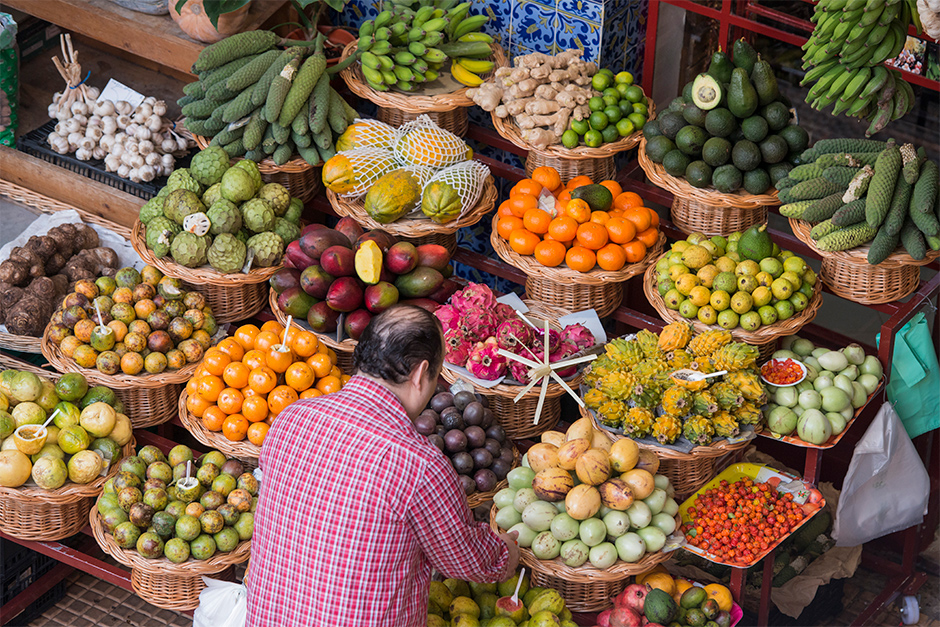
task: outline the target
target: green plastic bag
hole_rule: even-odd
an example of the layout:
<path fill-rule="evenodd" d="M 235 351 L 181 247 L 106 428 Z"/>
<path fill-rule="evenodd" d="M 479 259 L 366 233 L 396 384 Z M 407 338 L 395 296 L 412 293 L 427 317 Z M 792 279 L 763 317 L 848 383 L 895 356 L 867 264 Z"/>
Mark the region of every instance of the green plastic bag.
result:
<path fill-rule="evenodd" d="M 888 400 L 892 403 L 911 439 L 940 427 L 940 369 L 935 348 L 924 313 L 919 313 L 895 335 L 891 375 L 886 391 Z M 880 333 L 875 340 L 880 343 Z"/>
<path fill-rule="evenodd" d="M 17 26 L 12 17 L 6 13 L 0 13 L 0 144 L 15 148 L 15 134 L 18 124 L 18 99 L 19 85 L 18 81 L 19 67 L 19 52 L 16 43 Z"/>

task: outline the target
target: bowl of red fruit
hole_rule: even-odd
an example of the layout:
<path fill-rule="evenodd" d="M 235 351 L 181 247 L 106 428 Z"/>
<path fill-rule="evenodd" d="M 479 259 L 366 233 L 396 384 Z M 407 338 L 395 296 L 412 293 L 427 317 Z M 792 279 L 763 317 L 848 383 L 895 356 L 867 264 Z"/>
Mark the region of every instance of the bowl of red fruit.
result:
<path fill-rule="evenodd" d="M 778 387 L 788 387 L 796 385 L 803 381 L 807 375 L 807 369 L 804 364 L 791 358 L 775 358 L 768 361 L 761 366 L 761 379 L 766 383 Z"/>

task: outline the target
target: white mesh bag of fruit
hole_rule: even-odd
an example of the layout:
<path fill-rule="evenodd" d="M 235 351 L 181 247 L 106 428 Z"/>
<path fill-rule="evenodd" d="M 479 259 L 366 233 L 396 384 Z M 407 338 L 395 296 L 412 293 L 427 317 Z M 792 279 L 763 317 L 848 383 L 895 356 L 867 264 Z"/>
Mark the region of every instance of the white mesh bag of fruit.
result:
<path fill-rule="evenodd" d="M 362 196 L 385 174 L 398 166 L 392 152 L 379 148 L 359 148 L 339 153 L 326 162 L 323 169 L 323 182 L 326 187 L 341 197 L 354 199 Z"/>
<path fill-rule="evenodd" d="M 437 126 L 427 115 L 422 115 L 414 120 L 399 127 L 394 150 L 395 156 L 404 165 L 414 164 L 438 168 L 446 167 L 470 159 L 473 150 L 458 136 Z"/>
<path fill-rule="evenodd" d="M 398 129 L 380 121 L 372 119 L 356 119 L 336 141 L 337 150 L 341 152 L 354 149 L 371 147 L 391 150 L 398 136 Z"/>
<path fill-rule="evenodd" d="M 423 188 L 421 208 L 422 212 L 433 221 L 440 223 L 446 223 L 459 217 L 476 206 L 482 192 L 484 183 L 490 172 L 488 167 L 477 161 L 472 160 L 459 163 L 437 172 Z"/>

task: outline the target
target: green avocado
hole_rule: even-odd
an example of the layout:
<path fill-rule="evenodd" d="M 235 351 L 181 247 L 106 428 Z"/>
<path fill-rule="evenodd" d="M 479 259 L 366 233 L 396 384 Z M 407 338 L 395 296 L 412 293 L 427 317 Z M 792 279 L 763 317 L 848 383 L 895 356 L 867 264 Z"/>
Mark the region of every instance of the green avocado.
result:
<path fill-rule="evenodd" d="M 762 108 L 760 114 L 767 122 L 769 127 L 772 132 L 778 132 L 789 124 L 791 115 L 788 107 L 780 101 L 776 101 L 769 104 Z"/>
<path fill-rule="evenodd" d="M 734 42 L 732 49 L 733 58 L 733 62 L 736 68 L 744 69 L 749 76 L 752 71 L 758 59 L 758 55 L 754 49 L 745 39 L 741 38 Z"/>
<path fill-rule="evenodd" d="M 648 157 L 655 163 L 662 164 L 665 156 L 670 152 L 676 149 L 676 145 L 668 138 L 662 135 L 658 135 L 648 139 L 646 146 L 646 152 Z"/>
<path fill-rule="evenodd" d="M 760 105 L 765 106 L 775 101 L 779 95 L 779 89 L 776 77 L 770 64 L 758 55 L 758 59 L 754 66 L 750 77 L 757 93 Z"/>
<path fill-rule="evenodd" d="M 728 102 L 728 108 L 737 118 L 742 119 L 750 117 L 757 110 L 759 102 L 756 90 L 751 82 L 745 69 L 738 67 L 732 73 L 732 78 L 729 85 Z"/>
<path fill-rule="evenodd" d="M 801 126 L 795 125 L 788 125 L 779 130 L 778 135 L 784 139 L 788 145 L 790 153 L 800 153 L 807 147 L 809 140 L 808 133 Z"/>
<path fill-rule="evenodd" d="M 743 182 L 742 174 L 733 164 L 726 164 L 715 169 L 712 178 L 712 183 L 717 190 L 723 193 L 732 193 L 738 190 L 741 186 Z"/>
<path fill-rule="evenodd" d="M 783 161 L 787 156 L 789 149 L 786 141 L 778 135 L 768 135 L 759 145 L 763 160 L 768 164 L 773 164 Z"/>
<path fill-rule="evenodd" d="M 707 112 L 692 104 L 688 104 L 683 111 L 683 117 L 688 124 L 694 125 L 700 127 L 704 127 Z"/>
<path fill-rule="evenodd" d="M 685 176 L 686 170 L 691 162 L 690 158 L 678 149 L 674 149 L 665 155 L 662 164 L 668 174 L 672 176 L 681 177 Z"/>
<path fill-rule="evenodd" d="M 691 157 L 696 157 L 700 155 L 703 147 L 708 138 L 708 134 L 702 128 L 691 125 L 687 125 L 680 130 L 676 137 L 675 143 L 680 150 Z"/>
<path fill-rule="evenodd" d="M 599 184 L 592 184 L 579 187 L 571 192 L 571 199 L 582 199 L 591 207 L 592 211 L 609 211 L 613 203 L 613 198 L 611 193 L 607 187 Z"/>
<path fill-rule="evenodd" d="M 771 188 L 771 178 L 767 171 L 762 168 L 757 168 L 744 174 L 743 179 L 743 186 L 748 193 L 756 195 L 765 193 Z"/>
<path fill-rule="evenodd" d="M 651 120 L 646 123 L 643 128 L 643 133 L 646 138 L 649 139 L 653 137 L 663 135 L 659 125 L 659 120 Z"/>
<path fill-rule="evenodd" d="M 789 171 L 793 169 L 793 165 L 786 162 L 782 162 L 780 163 L 774 164 L 769 168 L 768 173 L 770 177 L 771 184 L 776 185 L 778 181 L 788 176 Z"/>
<path fill-rule="evenodd" d="M 712 169 L 705 161 L 698 160 L 690 163 L 687 168 L 685 173 L 685 177 L 692 186 L 699 188 L 704 188 L 709 186 L 712 182 Z"/>
<path fill-rule="evenodd" d="M 667 111 L 658 118 L 660 130 L 662 131 L 662 135 L 672 140 L 675 140 L 678 132 L 687 125 L 681 114 L 674 111 Z"/>
<path fill-rule="evenodd" d="M 708 68 L 707 73 L 716 79 L 720 83 L 725 83 L 730 82 L 731 74 L 735 66 L 728 55 L 723 52 L 720 49 L 713 54 Z"/>
<path fill-rule="evenodd" d="M 761 151 L 757 144 L 746 139 L 740 141 L 735 144 L 732 150 L 732 161 L 735 166 L 743 172 L 747 172 L 756 168 L 761 164 L 762 158 Z"/>
<path fill-rule="evenodd" d="M 707 111 L 713 109 L 719 105 L 722 99 L 723 90 L 719 81 L 707 73 L 703 73 L 698 75 L 693 82 L 692 93 L 692 102 L 699 108 Z"/>
<path fill-rule="evenodd" d="M 702 159 L 709 165 L 713 167 L 721 166 L 727 163 L 731 157 L 732 145 L 727 139 L 720 137 L 712 137 L 705 142 L 702 151 Z"/>
<path fill-rule="evenodd" d="M 754 115 L 741 121 L 741 128 L 745 138 L 750 141 L 757 143 L 763 141 L 767 136 L 769 131 L 769 127 L 765 119 L 758 115 Z"/>
<path fill-rule="evenodd" d="M 712 137 L 728 137 L 737 127 L 737 121 L 728 109 L 722 107 L 718 107 L 707 112 L 705 119 L 705 128 Z"/>

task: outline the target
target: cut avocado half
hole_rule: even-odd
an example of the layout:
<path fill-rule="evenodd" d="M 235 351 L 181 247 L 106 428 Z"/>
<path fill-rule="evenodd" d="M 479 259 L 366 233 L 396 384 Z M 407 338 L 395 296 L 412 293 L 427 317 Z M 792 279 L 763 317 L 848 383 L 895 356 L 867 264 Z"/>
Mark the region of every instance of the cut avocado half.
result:
<path fill-rule="evenodd" d="M 706 111 L 710 110 L 718 106 L 722 98 L 722 89 L 720 84 L 712 75 L 702 73 L 698 75 L 693 83 L 692 95 L 693 103 L 700 109 Z"/>

